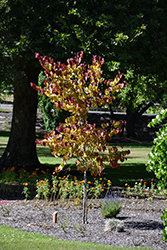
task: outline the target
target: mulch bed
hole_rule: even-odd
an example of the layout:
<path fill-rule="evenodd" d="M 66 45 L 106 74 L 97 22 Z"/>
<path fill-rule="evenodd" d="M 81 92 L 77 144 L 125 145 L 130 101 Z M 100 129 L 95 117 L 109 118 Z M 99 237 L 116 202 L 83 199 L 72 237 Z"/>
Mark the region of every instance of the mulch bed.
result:
<path fill-rule="evenodd" d="M 122 210 L 117 216 L 117 218 L 124 222 L 124 231 L 122 232 L 110 231 L 104 232 L 106 218 L 105 220 L 102 216 L 98 201 L 94 200 L 88 210 L 88 224 L 82 224 L 82 206 L 78 207 L 72 206 L 67 206 L 67 203 L 62 203 L 59 201 L 51 202 L 40 200 L 30 200 L 26 201 L 18 199 L 16 200 L 8 200 L 6 206 L 11 209 L 9 216 L 4 217 L 0 211 L 0 225 L 6 225 L 24 231 L 38 233 L 63 240 L 67 240 L 87 242 L 93 242 L 101 244 L 121 246 L 150 247 L 154 249 L 167 249 L 167 242 L 163 242 L 161 239 L 164 226 L 161 220 L 161 215 L 167 204 L 165 199 L 155 199 L 151 202 L 146 199 L 137 199 L 133 198 L 129 199 L 125 198 L 121 198 Z M 56 210 L 58 213 L 58 219 L 57 223 L 53 223 L 53 214 Z M 66 219 L 68 221 L 64 231 L 63 230 L 61 224 L 65 224 Z"/>

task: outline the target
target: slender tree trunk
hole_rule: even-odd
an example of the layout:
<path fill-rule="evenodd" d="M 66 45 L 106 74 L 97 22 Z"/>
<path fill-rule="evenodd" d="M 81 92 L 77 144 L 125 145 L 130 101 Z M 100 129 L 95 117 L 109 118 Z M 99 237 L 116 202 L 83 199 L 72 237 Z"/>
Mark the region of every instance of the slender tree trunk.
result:
<path fill-rule="evenodd" d="M 36 138 L 35 131 L 36 118 L 37 104 L 37 92 L 31 88 L 30 83 L 31 81 L 37 84 L 38 80 L 38 71 L 34 71 L 36 70 L 32 68 L 15 84 L 14 89 L 14 99 L 13 112 L 11 132 L 7 146 L 0 160 L 0 164 L 1 168 L 8 166 L 15 166 L 22 167 L 23 165 L 28 166 L 40 165 L 37 157 L 35 139 Z"/>
<path fill-rule="evenodd" d="M 87 224 L 87 190 L 86 185 L 87 187 L 87 182 L 86 171 L 84 171 L 84 188 L 83 192 L 84 190 L 83 194 L 84 192 L 83 197 L 83 224 Z"/>

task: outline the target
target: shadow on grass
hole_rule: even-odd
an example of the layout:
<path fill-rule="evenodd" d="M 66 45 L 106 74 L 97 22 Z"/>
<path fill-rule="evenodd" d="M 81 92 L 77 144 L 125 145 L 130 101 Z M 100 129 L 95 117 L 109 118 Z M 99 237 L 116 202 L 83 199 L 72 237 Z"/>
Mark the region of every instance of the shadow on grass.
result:
<path fill-rule="evenodd" d="M 0 136 L 5 137 L 9 137 L 10 135 L 10 131 L 0 130 Z"/>
<path fill-rule="evenodd" d="M 125 186 L 125 183 L 128 183 L 131 187 L 134 186 L 134 185 L 136 181 L 138 182 L 142 179 L 147 182 L 148 186 L 150 184 L 151 180 L 151 179 L 155 179 L 155 177 L 154 173 L 151 173 L 147 172 L 145 164 L 135 163 L 129 163 L 127 164 L 122 164 L 119 169 L 111 169 L 111 167 L 107 167 L 105 171 L 106 176 L 112 181 L 112 185 L 117 185 L 123 187 Z"/>
<path fill-rule="evenodd" d="M 127 163 L 129 164 L 122 164 L 119 169 L 114 169 L 112 168 L 108 165 L 105 169 L 104 174 L 100 177 L 104 178 L 111 180 L 113 186 L 125 187 L 125 183 L 127 183 L 132 187 L 134 186 L 135 182 L 139 182 L 142 179 L 147 182 L 147 186 L 149 186 L 151 182 L 151 179 L 154 179 L 154 183 L 156 180 L 154 173 L 151 173 L 147 172 L 145 164 L 141 164 L 135 163 L 137 164 L 131 163 L 133 164 Z M 77 177 L 78 181 L 83 179 L 83 173 L 79 172 L 76 168 L 76 164 L 67 164 L 66 169 L 62 171 L 61 176 L 70 174 Z M 87 172 L 87 180 L 94 181 L 94 178 L 99 178 L 99 177 L 91 176 L 89 172 Z M 53 167 L 54 170 L 55 165 L 51 164 L 46 164 L 50 167 Z M 69 173 L 67 169 L 70 167 L 72 169 Z"/>
<path fill-rule="evenodd" d="M 49 147 L 45 147 L 41 146 L 38 145 L 36 148 L 38 156 L 38 157 L 42 156 L 47 157 L 54 157 L 52 155 Z"/>

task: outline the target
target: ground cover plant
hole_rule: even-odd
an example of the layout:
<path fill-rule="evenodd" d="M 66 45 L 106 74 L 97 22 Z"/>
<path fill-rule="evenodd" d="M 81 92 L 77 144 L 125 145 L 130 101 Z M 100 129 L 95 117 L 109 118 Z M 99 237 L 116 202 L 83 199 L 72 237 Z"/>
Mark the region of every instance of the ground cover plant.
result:
<path fill-rule="evenodd" d="M 119 201 L 119 198 L 114 195 L 108 195 L 104 200 L 102 203 L 101 210 L 102 216 L 105 218 L 111 218 L 116 216 L 120 211 L 122 207 Z"/>

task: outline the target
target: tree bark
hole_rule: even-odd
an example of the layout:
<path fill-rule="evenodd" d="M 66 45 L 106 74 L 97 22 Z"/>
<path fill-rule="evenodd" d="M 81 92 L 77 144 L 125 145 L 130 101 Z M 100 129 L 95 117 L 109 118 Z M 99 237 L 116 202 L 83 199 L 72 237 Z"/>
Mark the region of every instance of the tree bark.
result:
<path fill-rule="evenodd" d="M 127 121 L 126 125 L 127 137 L 134 138 L 136 138 L 135 127 L 135 125 L 138 120 L 144 113 L 147 109 L 153 105 L 153 103 L 149 102 L 148 104 L 143 107 L 141 107 L 139 106 L 137 111 L 135 112 L 134 112 L 129 108 L 127 108 L 126 117 L 126 121 Z"/>
<path fill-rule="evenodd" d="M 15 84 L 14 89 L 14 98 L 13 111 L 12 124 L 11 131 L 7 146 L 0 160 L 0 169 L 7 166 L 9 167 L 13 166 L 22 167 L 23 165 L 28 166 L 36 166 L 40 164 L 37 157 L 35 139 L 36 139 L 35 128 L 36 121 L 37 103 L 37 92 L 30 86 L 30 82 L 38 83 L 38 71 L 31 66 L 25 73 Z"/>

